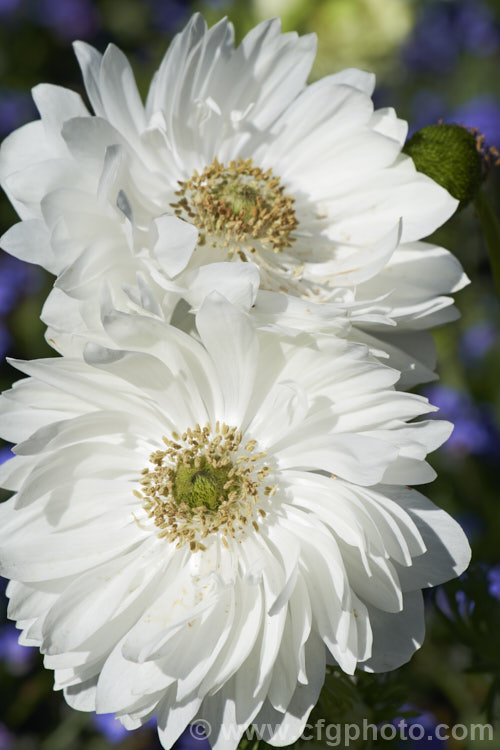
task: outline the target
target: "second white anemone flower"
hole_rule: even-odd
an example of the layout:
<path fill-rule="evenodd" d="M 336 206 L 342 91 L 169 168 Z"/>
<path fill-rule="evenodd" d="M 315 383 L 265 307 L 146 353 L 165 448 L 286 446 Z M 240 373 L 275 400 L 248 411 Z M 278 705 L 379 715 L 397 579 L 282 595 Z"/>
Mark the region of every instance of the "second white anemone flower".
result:
<path fill-rule="evenodd" d="M 188 723 L 201 718 L 211 725 L 210 741 L 213 748 L 234 748 L 248 724 L 268 725 L 270 744 L 283 745 L 298 739 L 323 684 L 326 661 L 352 674 L 356 667 L 383 672 L 405 663 L 424 640 L 422 589 L 459 574 L 469 562 L 469 546 L 456 521 L 408 486 L 434 478 L 424 456 L 448 437 L 449 424 L 437 421 L 409 421 L 432 409 L 425 398 L 393 390 L 399 374 L 370 358 L 365 347 L 332 337 L 291 339 L 255 329 L 248 317 L 217 294 L 206 299 L 197 316 L 197 339 L 154 319 L 103 309 L 103 325 L 116 348 L 87 344 L 84 360 L 65 358 L 13 363 L 28 376 L 0 400 L 3 437 L 17 443 L 16 456 L 1 467 L 1 484 L 17 493 L 0 507 L 1 574 L 11 578 L 9 614 L 23 631 L 23 643 L 39 646 L 69 704 L 82 711 L 115 712 L 127 728 L 135 728 L 157 713 L 160 742 L 169 749 Z"/>
<path fill-rule="evenodd" d="M 391 109 L 373 110 L 374 75 L 350 68 L 306 86 L 315 51 L 315 35 L 281 34 L 279 20 L 267 21 L 251 30 L 235 50 L 233 26 L 224 19 L 209 30 L 197 14 L 171 44 L 151 84 L 144 107 L 128 61 L 112 44 L 103 56 L 84 42 L 75 45 L 93 115 L 75 93 L 55 86 L 39 85 L 33 92 L 42 120 L 25 126 L 6 139 L 0 153 L 0 181 L 23 220 L 2 238 L 3 248 L 58 274 L 57 287 L 85 308 L 85 326 L 92 325 L 96 284 L 105 276 L 119 299 L 124 285 L 136 284 L 136 272 L 145 273 L 168 321 L 180 296 L 195 304 L 201 289 L 219 288 L 226 295 L 245 275 L 248 261 L 258 265 L 260 289 L 288 295 L 304 304 L 294 304 L 294 324 L 299 327 L 324 323 L 327 316 L 316 308 L 332 302 L 353 313 L 361 338 L 381 352 L 396 355 L 395 363 L 401 371 L 426 365 L 413 379 L 425 379 L 433 367 L 418 331 L 455 317 L 449 294 L 467 283 L 459 264 L 445 249 L 420 241 L 448 219 L 458 204 L 444 189 L 416 170 L 411 159 L 401 153 L 408 126 Z M 264 299 L 263 309 L 275 317 L 284 302 L 277 297 Z M 46 315 L 52 326 L 60 302 L 57 298 Z M 66 312 L 55 321 L 60 329 L 68 326 Z M 372 318 L 373 300 L 378 300 L 378 319 Z"/>

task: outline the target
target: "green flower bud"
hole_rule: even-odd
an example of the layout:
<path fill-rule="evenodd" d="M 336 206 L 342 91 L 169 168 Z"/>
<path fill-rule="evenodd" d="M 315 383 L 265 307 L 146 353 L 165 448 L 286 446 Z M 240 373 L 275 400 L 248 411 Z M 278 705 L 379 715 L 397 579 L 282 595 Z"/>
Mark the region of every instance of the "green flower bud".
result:
<path fill-rule="evenodd" d="M 476 198 L 484 178 L 483 169 L 484 153 L 482 149 L 484 140 L 458 124 L 438 124 L 426 127 L 416 132 L 406 143 L 403 151 L 412 158 L 417 169 L 445 188 L 452 196 L 460 201 L 460 209 Z"/>

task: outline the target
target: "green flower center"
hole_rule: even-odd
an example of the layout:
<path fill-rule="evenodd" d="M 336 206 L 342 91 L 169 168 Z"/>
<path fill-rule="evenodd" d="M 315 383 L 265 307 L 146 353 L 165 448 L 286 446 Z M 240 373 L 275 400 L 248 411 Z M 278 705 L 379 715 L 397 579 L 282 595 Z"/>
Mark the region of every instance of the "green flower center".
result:
<path fill-rule="evenodd" d="M 237 217 L 247 223 L 251 222 L 253 214 L 257 211 L 259 204 L 263 202 L 265 206 L 269 209 L 269 204 L 264 200 L 260 200 L 259 186 L 256 180 L 247 183 L 236 180 L 233 182 L 227 179 L 223 179 L 220 184 L 216 184 L 210 191 L 211 196 L 214 202 L 223 204 L 224 209 L 232 217 Z"/>
<path fill-rule="evenodd" d="M 243 260 L 247 260 L 246 253 L 252 254 L 264 249 L 278 252 L 291 246 L 295 238 L 292 233 L 299 225 L 293 207 L 294 199 L 285 193 L 278 178 L 273 175 L 271 170 L 264 171 L 253 165 L 252 159 L 233 161 L 227 167 L 215 160 L 199 174 L 196 170 L 190 179 L 179 183 L 178 201 L 171 204 L 175 214 L 193 223 L 200 231 L 199 245 L 204 245 L 211 237 L 211 247 L 223 247 L 230 257 L 236 253 Z"/>
<path fill-rule="evenodd" d="M 178 504 L 185 502 L 191 509 L 203 506 L 215 511 L 223 501 L 227 498 L 229 490 L 234 491 L 238 483 L 229 477 L 230 467 L 215 467 L 210 464 L 206 456 L 201 456 L 198 467 L 193 463 L 179 465 L 176 471 L 172 494 Z"/>
<path fill-rule="evenodd" d="M 204 548 L 202 541 L 208 534 L 219 532 L 225 545 L 229 536 L 236 537 L 250 524 L 258 531 L 257 517 L 267 515 L 261 506 L 264 499 L 274 494 L 275 486 L 263 483 L 273 470 L 265 461 L 266 453 L 256 451 L 256 442 L 249 439 L 243 447 L 241 430 L 217 422 L 214 430 L 208 425 L 188 430 L 181 436 L 174 432 L 171 439 L 163 437 L 166 448 L 152 453 L 149 459 L 154 468 L 142 470 L 141 491 L 134 489 L 134 494 L 142 500 L 143 506 L 159 530 L 159 536 L 181 545 L 188 542 L 193 551 Z"/>

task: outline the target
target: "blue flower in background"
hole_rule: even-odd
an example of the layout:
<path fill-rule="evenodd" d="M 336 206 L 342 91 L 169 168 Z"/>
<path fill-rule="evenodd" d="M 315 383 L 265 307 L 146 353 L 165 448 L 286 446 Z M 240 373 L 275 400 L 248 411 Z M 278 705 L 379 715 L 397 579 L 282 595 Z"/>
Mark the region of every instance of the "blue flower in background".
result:
<path fill-rule="evenodd" d="M 0 465 L 4 463 L 7 459 L 8 460 L 14 456 L 10 447 L 3 447 L 1 448 L 0 449 Z M 4 580 L 5 579 L 0 579 L 0 580 Z"/>
<path fill-rule="evenodd" d="M 430 711 L 423 711 L 418 707 L 412 704 L 406 704 L 400 707 L 400 711 L 405 712 L 419 712 L 415 716 L 404 718 L 400 716 L 394 718 L 391 723 L 399 730 L 399 737 L 402 738 L 397 740 L 394 746 L 414 750 L 421 748 L 428 748 L 428 750 L 433 750 L 442 749 L 448 747 L 448 741 L 444 739 L 440 739 L 436 734 L 436 728 L 440 722 Z"/>
<path fill-rule="evenodd" d="M 490 95 L 486 94 L 475 97 L 464 104 L 453 112 L 447 120 L 456 122 L 467 127 L 476 128 L 485 136 L 486 144 L 494 146 L 500 146 L 500 100 Z"/>
<path fill-rule="evenodd" d="M 486 144 L 492 146 L 500 145 L 500 100 L 489 94 L 477 96 L 451 111 L 446 99 L 441 92 L 423 88 L 416 92 L 410 103 L 410 125 L 409 136 L 419 129 L 432 124 L 436 124 L 440 120 L 450 123 L 456 123 L 469 128 L 476 128 L 485 136 Z"/>
<path fill-rule="evenodd" d="M 454 423 L 454 429 L 449 439 L 443 446 L 443 450 L 449 454 L 456 455 L 470 454 L 493 458 L 498 458 L 500 454 L 500 433 L 499 428 L 494 419 L 491 406 L 484 404 L 476 404 L 467 393 L 444 385 L 430 385 L 425 390 L 425 394 L 429 399 L 431 403 L 439 407 L 439 413 L 433 416 L 443 419 L 448 419 Z"/>
<path fill-rule="evenodd" d="M 23 262 L 3 252 L 0 255 L 0 316 L 4 316 L 13 310 L 22 296 L 28 296 L 38 291 L 41 285 L 43 277 L 40 271 L 37 267 Z"/>
<path fill-rule="evenodd" d="M 479 0 L 465 0 L 461 2 L 450 2 L 440 0 L 426 5 L 419 17 L 413 32 L 401 51 L 403 62 L 411 69 L 433 72 L 449 71 L 454 67 L 461 52 L 465 51 L 478 56 L 492 55 L 497 51 L 500 41 L 500 34 L 492 8 Z"/>
<path fill-rule="evenodd" d="M 12 343 L 12 339 L 8 330 L 0 321 L 0 357 L 3 359 L 7 354 Z"/>
<path fill-rule="evenodd" d="M 93 714 L 92 719 L 96 728 L 110 743 L 115 744 L 121 742 L 128 733 L 128 731 L 118 719 L 112 714 Z"/>
<path fill-rule="evenodd" d="M 410 126 L 408 136 L 409 137 L 416 131 L 426 126 L 437 123 L 440 119 L 444 119 L 448 108 L 444 98 L 442 94 L 428 89 L 421 89 L 415 93 L 410 104 Z"/>
<path fill-rule="evenodd" d="M 459 453 L 469 453 L 477 455 L 485 455 L 489 453 L 490 446 L 489 443 L 489 430 L 485 420 L 483 421 L 479 413 L 465 413 L 457 418 L 452 436 L 448 442 L 446 450 Z"/>
<path fill-rule="evenodd" d="M 192 732 L 189 726 L 181 735 L 175 744 L 174 750 L 210 750 L 210 745 L 208 739 L 201 735 L 204 733 Z"/>
<path fill-rule="evenodd" d="M 5 17 L 12 14 L 21 6 L 22 0 L 0 0 L 0 17 Z"/>
<path fill-rule="evenodd" d="M 11 750 L 14 746 L 16 739 L 4 724 L 0 722 L 0 750 Z"/>
<path fill-rule="evenodd" d="M 27 673 L 31 668 L 35 659 L 37 649 L 19 644 L 18 639 L 20 634 L 13 624 L 10 623 L 0 628 L 0 660 L 10 674 L 17 676 Z"/>
<path fill-rule="evenodd" d="M 153 25 L 158 29 L 167 33 L 172 34 L 176 33 L 187 21 L 192 12 L 192 3 L 188 0 L 148 0 L 151 9 Z M 207 5 L 211 6 L 214 10 L 220 10 L 232 4 L 232 0 L 206 0 Z"/>
<path fill-rule="evenodd" d="M 456 9 L 453 20 L 456 36 L 463 48 L 480 57 L 492 55 L 498 50 L 500 39 L 500 32 L 496 20 L 494 12 L 491 7 L 479 0 L 469 0 L 465 2 L 454 3 Z"/>
<path fill-rule="evenodd" d="M 160 30 L 171 34 L 176 32 L 183 26 L 191 12 L 189 0 L 152 0 L 151 5 L 152 18 L 154 26 Z"/>
<path fill-rule="evenodd" d="M 31 96 L 27 92 L 4 88 L 0 88 L 0 139 L 2 139 L 19 126 L 37 117 L 37 114 Z"/>
<path fill-rule="evenodd" d="M 221 9 L 228 6 L 232 4 L 233 0 L 206 0 L 207 4 L 213 8 L 216 9 Z"/>
<path fill-rule="evenodd" d="M 444 586 L 437 587 L 431 596 L 436 606 L 448 619 L 455 620 L 457 616 L 465 620 L 471 616 L 475 609 L 476 604 L 473 598 L 477 592 L 474 576 L 479 575 L 482 582 L 486 581 L 488 593 L 492 598 L 500 602 L 500 564 L 490 566 L 484 562 L 474 563 L 473 569 L 467 571 L 460 576 L 458 580 L 468 592 L 461 589 L 455 590 L 454 594 L 448 594 Z M 492 604 L 487 605 L 490 609 Z"/>
<path fill-rule="evenodd" d="M 83 38 L 87 39 L 95 35 L 99 29 L 99 18 L 97 10 L 92 0 L 38 0 L 34 7 L 36 20 L 39 25 L 51 28 L 60 38 L 71 41 L 77 38 Z"/>
<path fill-rule="evenodd" d="M 500 564 L 494 566 L 489 569 L 487 573 L 488 585 L 488 589 L 491 596 L 500 601 Z"/>
<path fill-rule="evenodd" d="M 35 293 L 40 288 L 43 277 L 41 271 L 36 267 L 25 263 L 0 251 L 0 354 L 2 358 L 7 354 L 12 342 L 8 328 L 3 318 L 13 311 L 22 297 Z"/>
<path fill-rule="evenodd" d="M 439 585 L 434 594 L 434 601 L 439 610 L 449 619 L 454 620 L 455 618 L 455 612 L 450 603 L 449 597 L 444 587 Z M 473 613 L 475 606 L 475 602 L 468 598 L 465 592 L 461 590 L 455 591 L 455 604 L 460 618 L 465 619 L 469 617 Z"/>
<path fill-rule="evenodd" d="M 425 396 L 436 406 L 440 409 L 439 418 L 449 418 L 453 420 L 463 411 L 464 399 L 467 399 L 467 395 L 457 389 L 447 386 L 438 384 L 434 384 L 425 388 Z"/>
<path fill-rule="evenodd" d="M 92 714 L 92 720 L 95 727 L 111 744 L 118 744 L 130 733 L 116 717 L 112 712 L 108 714 Z M 139 731 L 149 728 L 156 730 L 156 717 L 153 717 L 141 727 Z"/>
<path fill-rule="evenodd" d="M 438 5 L 427 6 L 418 20 L 412 34 L 402 49 L 402 60 L 408 68 L 416 70 L 428 70 L 441 72 L 454 68 L 458 55 L 457 41 L 450 25 L 450 20 L 447 13 L 447 9 L 441 2 Z"/>
<path fill-rule="evenodd" d="M 498 339 L 498 331 L 489 321 L 483 320 L 468 328 L 462 336 L 459 343 L 459 350 L 461 359 L 467 364 L 474 364 L 492 349 Z"/>

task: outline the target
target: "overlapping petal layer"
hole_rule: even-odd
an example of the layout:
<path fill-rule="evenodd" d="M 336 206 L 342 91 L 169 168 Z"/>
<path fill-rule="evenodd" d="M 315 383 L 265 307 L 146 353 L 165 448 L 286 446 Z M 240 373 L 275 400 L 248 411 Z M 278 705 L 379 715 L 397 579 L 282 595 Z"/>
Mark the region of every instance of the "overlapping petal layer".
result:
<path fill-rule="evenodd" d="M 124 310 L 143 307 L 171 320 L 182 298 L 196 311 L 207 293 L 216 289 L 234 301 L 255 302 L 260 320 L 287 328 L 325 328 L 338 333 L 340 317 L 355 324 L 349 335 L 372 346 L 373 352 L 389 359 L 405 376 L 406 385 L 432 377 L 432 347 L 422 330 L 456 316 L 449 294 L 467 282 L 458 262 L 445 250 L 420 241 L 451 216 L 457 204 L 443 188 L 415 170 L 412 160 L 401 153 L 407 126 L 389 109 L 374 111 L 371 99 L 375 77 L 361 71 L 347 70 L 306 86 L 315 50 L 315 37 L 281 33 L 278 20 L 261 23 L 234 49 L 232 26 L 225 19 L 207 31 L 203 19 L 197 14 L 171 44 L 152 82 L 145 106 L 140 99 L 129 63 L 113 45 L 102 55 L 83 42 L 75 47 L 94 115 L 74 92 L 50 85 L 37 86 L 33 93 L 42 118 L 11 134 L 0 151 L 0 180 L 23 220 L 2 238 L 2 246 L 13 254 L 43 265 L 59 277 L 44 314 L 54 345 L 67 354 L 66 338 L 54 334 L 76 328 L 99 332 L 99 323 L 94 301 L 103 277 L 112 288 L 116 303 Z M 276 213 L 281 194 L 293 201 Z M 293 307 L 293 315 L 282 315 L 283 304 Z M 269 301 L 269 290 L 282 293 Z M 59 312 L 65 294 L 64 312 Z"/>
<path fill-rule="evenodd" d="M 1 574 L 9 577 L 10 616 L 18 621 L 25 643 L 40 646 L 68 702 L 78 709 L 114 712 L 132 729 L 157 714 L 161 742 L 168 749 L 188 723 L 199 717 L 211 722 L 213 748 L 234 748 L 248 724 L 273 724 L 272 744 L 283 745 L 298 738 L 321 689 L 327 660 L 351 674 L 356 666 L 382 672 L 406 662 L 423 639 L 423 608 L 420 590 L 459 574 L 468 563 L 469 547 L 460 526 L 409 485 L 427 482 L 434 476 L 424 457 L 449 435 L 448 423 L 412 420 L 433 409 L 424 398 L 394 390 L 399 374 L 374 360 L 364 346 L 334 337 L 287 336 L 256 328 L 254 320 L 216 293 L 201 304 L 193 337 L 157 319 L 103 307 L 101 322 L 112 347 L 87 343 L 84 357 L 13 363 L 27 376 L 0 400 L 4 438 L 18 443 L 15 458 L 1 466 L 1 483 L 17 494 L 0 506 Z M 226 484 L 236 488 L 229 513 L 215 530 L 199 523 L 199 507 L 181 506 L 178 453 L 187 440 L 198 457 L 220 449 L 230 436 L 230 464 L 239 479 Z M 210 476 L 201 457 L 190 481 L 209 481 L 229 464 L 217 463 Z M 169 518 L 161 513 L 167 492 L 174 493 Z M 211 505 L 203 516 L 209 525 L 222 508 Z M 170 462 L 174 486 L 164 479 L 163 461 Z M 190 535 L 178 534 L 187 516 Z M 251 497 L 239 491 L 248 477 Z"/>

